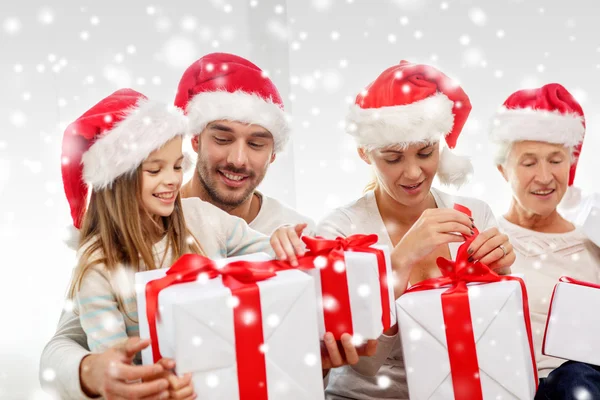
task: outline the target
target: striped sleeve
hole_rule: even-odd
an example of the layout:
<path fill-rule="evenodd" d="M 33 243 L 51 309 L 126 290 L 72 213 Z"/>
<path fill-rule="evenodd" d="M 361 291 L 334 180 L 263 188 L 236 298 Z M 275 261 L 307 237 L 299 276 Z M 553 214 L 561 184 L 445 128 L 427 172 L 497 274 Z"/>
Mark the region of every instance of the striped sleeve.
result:
<path fill-rule="evenodd" d="M 81 325 L 87 336 L 88 346 L 92 352 L 101 352 L 127 339 L 127 333 L 123 315 L 118 308 L 117 300 L 104 269 L 98 268 L 92 268 L 85 273 L 79 292 L 78 291 L 76 299 Z"/>
<path fill-rule="evenodd" d="M 223 223 L 225 227 L 224 232 L 225 236 L 224 240 L 228 257 L 236 256 L 260 252 L 265 252 L 274 257 L 274 252 L 271 246 L 269 237 L 250 228 L 243 219 L 223 213 Z"/>

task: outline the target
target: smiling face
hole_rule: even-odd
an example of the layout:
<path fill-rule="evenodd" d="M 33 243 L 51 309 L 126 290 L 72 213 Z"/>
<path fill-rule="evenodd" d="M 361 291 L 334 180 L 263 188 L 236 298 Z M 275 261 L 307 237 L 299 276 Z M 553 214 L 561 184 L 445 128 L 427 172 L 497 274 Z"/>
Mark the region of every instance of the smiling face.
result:
<path fill-rule="evenodd" d="M 359 148 L 359 154 L 362 159 L 373 166 L 377 177 L 378 183 L 387 193 L 391 197 L 402 205 L 411 206 L 419 204 L 425 200 L 428 195 L 439 165 L 439 143 L 427 144 L 412 144 L 405 148 L 397 146 L 367 151 Z"/>
<path fill-rule="evenodd" d="M 273 135 L 261 126 L 237 122 L 221 120 L 209 123 L 202 133 L 192 139 L 192 146 L 198 154 L 196 172 L 200 181 L 213 204 L 223 209 L 230 209 L 238 206 L 251 197 L 255 189 L 262 181 L 269 166 L 275 159 Z"/>
<path fill-rule="evenodd" d="M 145 210 L 152 216 L 158 216 L 165 217 L 170 215 L 173 211 L 175 202 L 182 184 L 183 174 L 182 168 L 183 158 L 181 137 L 176 137 L 168 142 L 161 148 L 151 153 L 141 166 L 142 174 L 141 184 L 142 188 L 142 204 Z"/>
<path fill-rule="evenodd" d="M 533 214 L 547 216 L 556 210 L 567 189 L 568 185 L 570 166 L 570 153 L 568 148 L 563 145 L 537 141 L 523 141 L 513 143 L 505 163 L 498 166 L 499 171 L 510 184 L 513 192 L 513 197 L 522 208 Z"/>

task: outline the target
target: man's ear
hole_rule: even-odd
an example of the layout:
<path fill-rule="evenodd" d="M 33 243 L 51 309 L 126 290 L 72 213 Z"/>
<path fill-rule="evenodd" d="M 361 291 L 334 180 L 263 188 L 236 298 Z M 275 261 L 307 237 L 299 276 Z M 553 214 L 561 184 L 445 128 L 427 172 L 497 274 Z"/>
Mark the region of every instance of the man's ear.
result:
<path fill-rule="evenodd" d="M 200 135 L 194 135 L 191 140 L 191 144 L 193 149 L 197 154 L 199 150 L 199 145 Z"/>
<path fill-rule="evenodd" d="M 276 154 L 274 151 L 271 156 L 270 164 L 271 162 L 272 164 L 275 160 L 276 158 Z"/>
<path fill-rule="evenodd" d="M 357 150 L 359 157 L 365 162 L 370 165 L 371 165 L 371 160 L 366 149 L 362 147 L 358 147 Z"/>

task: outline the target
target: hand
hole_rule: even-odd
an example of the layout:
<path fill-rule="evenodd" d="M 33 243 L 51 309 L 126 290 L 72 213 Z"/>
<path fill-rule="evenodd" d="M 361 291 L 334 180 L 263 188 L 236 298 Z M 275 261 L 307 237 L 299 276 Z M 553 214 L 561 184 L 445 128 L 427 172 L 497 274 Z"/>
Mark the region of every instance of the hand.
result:
<path fill-rule="evenodd" d="M 339 342 L 335 340 L 333 334 L 329 332 L 324 336 L 321 346 L 321 354 L 323 373 L 324 376 L 329 369 L 339 367 L 347 364 L 352 365 L 358 363 L 360 356 L 374 356 L 377 346 L 377 340 L 369 340 L 364 344 L 357 347 L 352 343 L 352 335 L 345 333 L 341 336 L 341 340 Z M 343 355 L 341 351 L 343 349 Z"/>
<path fill-rule="evenodd" d="M 189 373 L 182 376 L 184 377 L 179 377 L 174 373 L 175 363 L 174 361 L 168 358 L 163 358 L 156 363 L 161 365 L 165 370 L 156 376 L 149 378 L 152 380 L 163 378 L 169 382 L 169 388 L 168 386 L 169 395 L 168 399 L 174 399 L 181 400 L 179 399 L 192 400 L 198 396 L 194 392 L 194 388 L 192 380 L 192 375 Z"/>
<path fill-rule="evenodd" d="M 438 246 L 445 245 L 454 242 L 462 242 L 466 239 L 460 235 L 471 236 L 475 233 L 473 230 L 475 226 L 472 218 L 461 212 L 453 209 L 442 209 L 434 208 L 425 210 L 396 246 L 392 252 L 392 260 L 402 260 L 402 268 L 410 267 L 434 251 Z"/>
<path fill-rule="evenodd" d="M 129 338 L 124 342 L 101 353 L 91 354 L 85 357 L 80 364 L 80 380 L 83 391 L 90 397 L 102 396 L 107 400 L 140 399 L 148 400 L 159 399 L 167 399 L 169 395 L 168 389 L 169 383 L 166 378 L 152 379 L 165 371 L 164 365 L 158 364 L 142 366 L 131 365 L 135 354 L 149 346 L 150 341 L 137 338 Z M 130 383 L 139 380 L 143 382 Z"/>
<path fill-rule="evenodd" d="M 500 233 L 496 226 L 481 233 L 476 237 L 468 248 L 469 258 L 470 262 L 478 260 L 480 262 L 488 266 L 497 273 L 503 275 L 510 273 L 510 267 L 516 259 L 513 247 L 510 243 L 507 235 Z"/>
<path fill-rule="evenodd" d="M 285 225 L 277 229 L 272 235 L 270 241 L 272 247 L 276 255 L 279 260 L 289 260 L 290 264 L 295 267 L 298 266 L 297 256 L 303 256 L 305 253 L 305 245 L 300 239 L 303 230 L 307 227 L 306 223 L 294 225 Z"/>

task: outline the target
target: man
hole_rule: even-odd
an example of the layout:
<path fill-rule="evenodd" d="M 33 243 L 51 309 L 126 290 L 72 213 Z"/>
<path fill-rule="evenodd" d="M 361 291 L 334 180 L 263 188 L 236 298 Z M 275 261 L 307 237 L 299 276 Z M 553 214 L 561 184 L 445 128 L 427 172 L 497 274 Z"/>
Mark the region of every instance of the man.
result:
<path fill-rule="evenodd" d="M 280 225 L 306 223 L 309 229 L 303 232 L 308 235 L 313 232 L 313 221 L 274 199 L 266 196 L 256 189 L 264 178 L 270 165 L 288 141 L 290 131 L 279 92 L 273 83 L 260 68 L 242 57 L 224 53 L 212 53 L 203 57 L 191 65 L 185 72 L 180 81 L 174 105 L 183 109 L 189 118 L 193 149 L 198 155 L 194 176 L 182 189 L 182 197 L 198 197 L 246 221 L 251 228 L 269 236 Z"/>
<path fill-rule="evenodd" d="M 198 197 L 246 221 L 254 229 L 269 236 L 280 225 L 289 224 L 292 231 L 297 224 L 307 223 L 308 227 L 303 234 L 313 233 L 313 222 L 290 208 L 256 190 L 279 151 L 283 149 L 289 137 L 289 130 L 280 96 L 274 85 L 257 66 L 238 56 L 215 53 L 203 57 L 187 69 L 180 82 L 175 103 L 186 111 L 193 134 L 192 145 L 198 155 L 195 175 L 182 189 L 182 197 Z M 56 332 L 42 353 L 40 367 L 41 386 L 62 398 L 88 399 L 103 396 L 108 399 L 132 398 L 157 399 L 167 390 L 168 382 L 160 377 L 164 370 L 173 368 L 173 361 L 164 360 L 154 365 L 142 366 L 131 365 L 134 355 L 150 344 L 147 340 L 129 339 L 121 345 L 101 353 L 91 354 L 78 316 L 71 311 L 63 311 Z M 347 363 L 357 363 L 359 355 L 371 355 L 375 352 L 374 342 L 358 349 L 353 346 L 348 334 L 339 345 L 329 335 L 324 344 L 328 356 L 323 356 L 323 368 L 327 369 Z M 187 398 L 185 392 L 190 382 L 186 377 L 175 383 L 175 393 L 171 392 L 171 398 Z M 51 380 L 44 377 L 53 376 Z"/>

